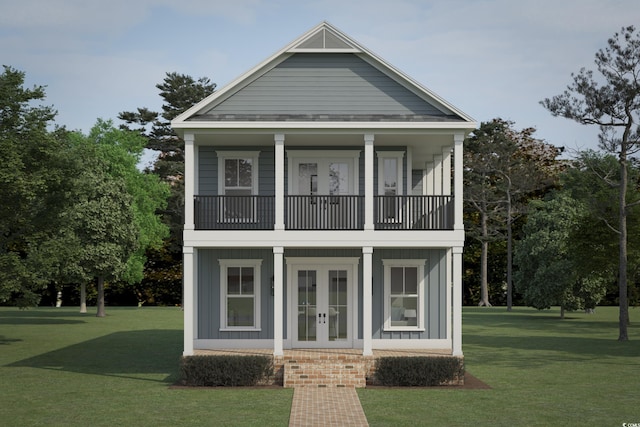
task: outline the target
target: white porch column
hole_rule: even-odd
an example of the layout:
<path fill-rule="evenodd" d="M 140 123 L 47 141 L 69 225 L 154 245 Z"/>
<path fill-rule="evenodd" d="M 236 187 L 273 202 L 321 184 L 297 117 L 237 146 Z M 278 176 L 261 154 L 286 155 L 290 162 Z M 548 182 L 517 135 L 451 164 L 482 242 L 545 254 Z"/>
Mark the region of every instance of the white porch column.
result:
<path fill-rule="evenodd" d="M 283 318 L 284 309 L 283 262 L 284 247 L 273 247 L 274 261 L 274 355 L 279 356 L 283 355 Z"/>
<path fill-rule="evenodd" d="M 454 247 L 452 251 L 453 260 L 452 265 L 452 321 L 452 356 L 463 356 L 462 345 L 462 259 L 463 247 Z"/>
<path fill-rule="evenodd" d="M 275 230 L 284 230 L 284 204 L 285 160 L 284 146 L 285 134 L 275 134 L 274 138 L 275 144 L 275 226 Z"/>
<path fill-rule="evenodd" d="M 196 137 L 191 133 L 187 133 L 184 135 L 185 147 L 185 173 L 184 177 L 185 189 L 185 219 L 184 230 L 194 230 L 194 198 L 196 185 L 197 171 L 196 156 L 194 142 Z"/>
<path fill-rule="evenodd" d="M 364 199 L 364 230 L 374 230 L 374 148 L 374 134 L 365 134 L 364 137 L 365 144 L 364 148 L 364 158 L 365 162 L 364 169 L 365 190 Z"/>
<path fill-rule="evenodd" d="M 183 247 L 183 319 L 184 326 L 183 339 L 183 356 L 189 356 L 194 354 L 194 339 L 195 321 L 194 298 L 195 293 L 194 290 L 196 283 L 195 276 L 196 250 L 192 247 Z"/>
<path fill-rule="evenodd" d="M 373 247 L 363 247 L 363 310 L 362 314 L 363 330 L 363 355 L 366 356 L 372 355 L 372 274 L 372 261 Z"/>
<path fill-rule="evenodd" d="M 443 148 L 443 159 L 442 163 L 443 167 L 442 194 L 445 195 L 451 195 L 451 150 L 448 148 Z"/>
<path fill-rule="evenodd" d="M 454 230 L 464 230 L 463 219 L 463 147 L 464 133 L 456 133 L 454 136 L 454 189 Z"/>

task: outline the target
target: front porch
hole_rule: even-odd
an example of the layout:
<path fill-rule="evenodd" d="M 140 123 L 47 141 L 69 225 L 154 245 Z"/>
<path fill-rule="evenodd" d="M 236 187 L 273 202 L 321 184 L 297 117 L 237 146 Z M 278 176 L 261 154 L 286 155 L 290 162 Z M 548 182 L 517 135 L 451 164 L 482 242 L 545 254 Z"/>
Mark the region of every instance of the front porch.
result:
<path fill-rule="evenodd" d="M 195 350 L 194 355 L 226 356 L 230 355 L 241 356 L 257 355 L 273 357 L 274 369 L 274 376 L 269 383 L 263 385 L 279 385 L 287 388 L 308 387 L 337 387 L 360 388 L 375 384 L 374 377 L 376 359 L 384 357 L 435 357 L 452 356 L 452 352 L 448 350 L 427 350 L 415 349 L 373 350 L 373 356 L 363 356 L 361 349 L 298 349 L 284 350 L 283 356 L 273 356 L 273 349 L 264 349 L 231 349 L 209 350 Z M 465 378 L 459 378 L 452 385 L 463 385 Z"/>

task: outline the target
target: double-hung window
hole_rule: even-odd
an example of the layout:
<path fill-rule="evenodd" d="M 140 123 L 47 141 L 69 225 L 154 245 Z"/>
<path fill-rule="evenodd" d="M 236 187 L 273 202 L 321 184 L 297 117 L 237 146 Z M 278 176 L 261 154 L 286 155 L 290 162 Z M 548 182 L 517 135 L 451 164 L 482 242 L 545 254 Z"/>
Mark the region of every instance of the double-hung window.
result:
<path fill-rule="evenodd" d="M 424 297 L 425 289 L 424 266 L 427 260 L 383 260 L 384 268 L 384 330 L 424 331 L 425 310 Z"/>
<path fill-rule="evenodd" d="M 252 196 L 258 195 L 258 162 L 259 152 L 236 152 L 218 151 L 218 190 L 220 195 L 225 196 L 220 206 L 220 218 L 226 221 L 235 222 L 247 222 L 255 220 L 255 203 Z"/>
<path fill-rule="evenodd" d="M 242 330 L 251 331 L 260 330 L 260 268 L 262 260 L 229 260 L 219 260 L 220 268 L 220 293 L 221 297 L 220 318 L 221 330 Z"/>

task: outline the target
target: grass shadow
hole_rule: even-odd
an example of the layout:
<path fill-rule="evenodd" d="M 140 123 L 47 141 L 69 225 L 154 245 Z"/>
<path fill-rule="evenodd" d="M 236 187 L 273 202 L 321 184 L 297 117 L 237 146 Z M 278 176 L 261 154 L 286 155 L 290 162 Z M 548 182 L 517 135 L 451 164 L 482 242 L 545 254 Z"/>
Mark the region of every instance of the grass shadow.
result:
<path fill-rule="evenodd" d="M 166 382 L 170 384 L 176 381 L 178 373 L 178 363 L 181 352 L 182 330 L 170 330 L 154 329 L 117 332 L 22 360 L 5 366 L 10 367 L 26 367 L 59 370 L 77 373 L 131 378 L 141 380 Z M 152 378 L 166 374 L 165 378 L 160 380 Z"/>
<path fill-rule="evenodd" d="M 83 318 L 89 314 L 78 313 L 71 313 L 67 310 L 56 311 L 56 309 L 46 310 L 41 310 L 19 309 L 14 310 L 0 310 L 0 325 L 51 325 L 74 324 L 87 323 Z"/>

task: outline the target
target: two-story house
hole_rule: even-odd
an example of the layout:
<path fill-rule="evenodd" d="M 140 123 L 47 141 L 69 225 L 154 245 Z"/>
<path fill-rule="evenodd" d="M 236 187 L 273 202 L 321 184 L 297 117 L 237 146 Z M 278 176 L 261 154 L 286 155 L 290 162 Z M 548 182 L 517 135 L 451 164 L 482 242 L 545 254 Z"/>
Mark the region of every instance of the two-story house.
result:
<path fill-rule="evenodd" d="M 192 355 L 200 349 L 251 348 L 271 349 L 276 357 L 289 349 L 332 348 L 354 349 L 366 356 L 379 349 L 407 349 L 438 350 L 461 358 L 461 305 L 463 232 L 463 138 L 477 126 L 473 119 L 327 23 L 322 23 L 172 121 L 173 128 L 185 141 L 184 314 L 184 356 Z"/>

